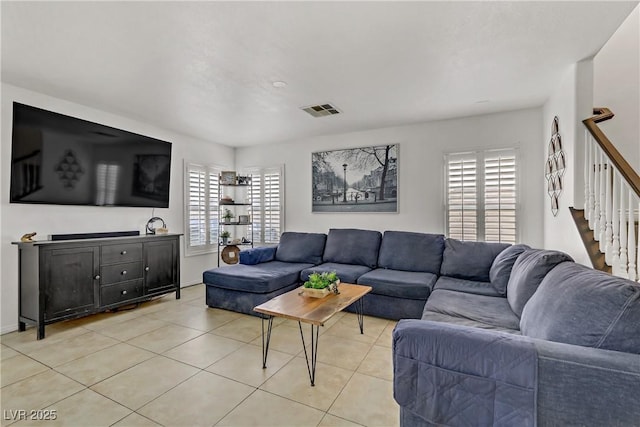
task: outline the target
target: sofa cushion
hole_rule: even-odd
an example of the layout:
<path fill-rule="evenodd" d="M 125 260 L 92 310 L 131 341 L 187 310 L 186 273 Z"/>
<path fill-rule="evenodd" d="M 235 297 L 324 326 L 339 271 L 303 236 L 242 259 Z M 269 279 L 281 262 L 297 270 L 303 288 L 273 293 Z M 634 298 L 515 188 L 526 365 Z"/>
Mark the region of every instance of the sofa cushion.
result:
<path fill-rule="evenodd" d="M 436 289 L 431 294 L 428 299 L 423 312 L 423 316 L 429 312 L 433 312 L 455 317 L 459 317 L 501 328 L 519 330 L 519 325 L 520 319 L 513 313 L 506 298 L 471 294 L 464 292 L 460 292 L 442 289 Z"/>
<path fill-rule="evenodd" d="M 323 262 L 334 263 L 361 265 L 376 269 L 381 238 L 381 233 L 377 231 L 353 229 L 330 229 L 326 242 L 323 258 Z"/>
<path fill-rule="evenodd" d="M 300 272 L 306 268 L 312 267 L 312 264 L 298 263 L 291 263 L 276 261 L 272 261 L 253 265 L 248 265 L 238 264 L 230 266 L 225 266 L 205 271 L 203 274 L 203 281 L 205 285 L 234 290 L 244 291 L 252 293 L 266 293 L 284 288 L 299 281 Z"/>
<path fill-rule="evenodd" d="M 302 271 L 300 276 L 302 281 L 306 281 L 311 273 L 318 272 L 318 273 L 335 271 L 341 282 L 347 283 L 356 284 L 359 277 L 371 270 L 368 266 L 359 265 L 334 263 L 324 263 L 319 265 L 308 268 Z"/>
<path fill-rule="evenodd" d="M 320 264 L 322 261 L 322 257 L 326 240 L 326 235 L 321 233 L 310 233 L 286 232 L 281 235 L 275 256 L 275 260 L 286 262 L 303 263 Z"/>
<path fill-rule="evenodd" d="M 563 263 L 548 273 L 535 293 L 524 307 L 520 323 L 523 334 L 534 338 L 571 344 L 640 354 L 640 284 L 607 274 L 575 263 Z"/>
<path fill-rule="evenodd" d="M 274 260 L 276 250 L 276 246 L 266 246 L 264 247 L 259 247 L 251 248 L 246 250 L 242 250 L 239 255 L 239 260 L 240 264 L 249 265 L 253 265 Z"/>
<path fill-rule="evenodd" d="M 403 271 L 378 268 L 367 273 L 359 277 L 357 283 L 373 287 L 371 294 L 376 294 L 409 299 L 426 300 L 430 293 L 437 278 L 435 274 L 425 272 Z"/>
<path fill-rule="evenodd" d="M 519 335 L 520 331 L 513 329 L 472 320 L 468 318 L 444 314 L 431 311 L 424 311 L 421 316 L 421 320 L 441 322 L 457 325 L 483 329 L 510 333 Z"/>
<path fill-rule="evenodd" d="M 501 296 L 497 290 L 493 287 L 491 283 L 487 282 L 474 281 L 444 276 L 440 276 L 435 284 L 434 289 L 444 289 L 481 295 L 490 296 Z"/>
<path fill-rule="evenodd" d="M 571 257 L 563 252 L 547 250 L 531 249 L 524 251 L 517 259 L 512 269 L 507 288 L 507 299 L 513 310 L 520 317 L 523 309 L 529 299 L 535 292 L 545 276 L 555 267 L 562 262 L 573 261 Z"/>
<path fill-rule="evenodd" d="M 492 264 L 489 273 L 490 281 L 492 285 L 500 295 L 506 295 L 508 282 L 510 277 L 513 266 L 519 255 L 523 253 L 526 249 L 530 249 L 529 246 L 521 244 L 508 247 L 498 254 Z"/>
<path fill-rule="evenodd" d="M 442 264 L 440 271 L 440 275 L 485 282 L 490 282 L 489 273 L 492 264 L 497 255 L 510 245 L 506 244 L 481 242 L 459 241 L 461 240 L 446 238 Z"/>
<path fill-rule="evenodd" d="M 396 231 L 385 231 L 382 240 L 378 261 L 378 266 L 384 268 L 407 271 L 427 272 L 435 274 L 439 274 L 444 247 L 444 236 L 437 234 L 431 234 Z"/>

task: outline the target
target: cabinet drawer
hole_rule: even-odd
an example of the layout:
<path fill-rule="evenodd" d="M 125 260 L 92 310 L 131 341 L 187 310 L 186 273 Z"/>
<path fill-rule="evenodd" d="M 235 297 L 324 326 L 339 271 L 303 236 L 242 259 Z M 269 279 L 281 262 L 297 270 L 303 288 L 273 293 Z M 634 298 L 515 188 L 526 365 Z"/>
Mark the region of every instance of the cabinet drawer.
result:
<path fill-rule="evenodd" d="M 142 261 L 136 261 L 138 262 L 123 263 L 105 266 L 101 266 L 101 285 L 107 285 L 142 278 Z"/>
<path fill-rule="evenodd" d="M 122 302 L 143 296 L 143 284 L 142 280 L 136 280 L 117 284 L 101 287 L 100 294 L 101 300 L 100 305 L 105 306 Z"/>
<path fill-rule="evenodd" d="M 107 264 L 125 262 L 137 261 L 142 259 L 142 243 L 129 243 L 127 244 L 104 245 L 101 249 L 101 264 Z"/>

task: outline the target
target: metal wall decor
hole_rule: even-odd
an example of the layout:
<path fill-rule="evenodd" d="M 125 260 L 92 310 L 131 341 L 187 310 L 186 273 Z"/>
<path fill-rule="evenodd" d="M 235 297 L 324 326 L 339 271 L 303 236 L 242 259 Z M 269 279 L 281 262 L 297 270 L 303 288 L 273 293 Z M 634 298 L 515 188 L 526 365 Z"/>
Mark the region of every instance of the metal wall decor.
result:
<path fill-rule="evenodd" d="M 556 115 L 553 120 L 551 131 L 551 138 L 548 147 L 548 155 L 545 167 L 545 177 L 547 181 L 547 192 L 551 200 L 551 211 L 556 217 L 559 209 L 559 197 L 563 188 L 563 176 L 565 172 L 566 162 L 565 154 L 563 150 L 561 138 L 559 131 L 559 120 Z"/>

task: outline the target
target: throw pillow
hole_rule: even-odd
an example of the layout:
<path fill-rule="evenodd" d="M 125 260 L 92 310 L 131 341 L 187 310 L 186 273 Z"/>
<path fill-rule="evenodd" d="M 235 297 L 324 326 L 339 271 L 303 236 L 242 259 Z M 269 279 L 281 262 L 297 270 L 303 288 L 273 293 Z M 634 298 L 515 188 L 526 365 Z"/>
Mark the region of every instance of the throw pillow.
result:
<path fill-rule="evenodd" d="M 276 261 L 303 263 L 320 264 L 322 260 L 322 256 L 326 240 L 326 235 L 321 233 L 310 233 L 286 232 L 281 235 L 275 256 Z"/>

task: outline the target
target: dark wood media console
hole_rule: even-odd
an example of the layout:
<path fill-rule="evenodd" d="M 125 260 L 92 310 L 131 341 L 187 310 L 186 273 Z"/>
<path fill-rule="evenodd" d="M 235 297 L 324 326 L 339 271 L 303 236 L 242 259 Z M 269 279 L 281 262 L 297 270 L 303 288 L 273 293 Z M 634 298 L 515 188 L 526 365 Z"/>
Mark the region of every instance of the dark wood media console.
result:
<path fill-rule="evenodd" d="M 176 292 L 176 299 L 180 299 L 180 269 L 179 234 L 164 234 L 129 237 L 114 237 L 73 240 L 21 242 L 13 242 L 19 247 L 19 330 L 24 331 L 27 324 L 34 324 L 37 329 L 37 339 L 45 337 L 45 325 L 68 319 L 76 318 L 143 301 L 162 294 Z"/>

